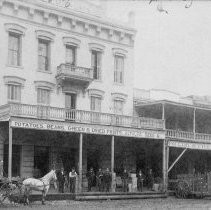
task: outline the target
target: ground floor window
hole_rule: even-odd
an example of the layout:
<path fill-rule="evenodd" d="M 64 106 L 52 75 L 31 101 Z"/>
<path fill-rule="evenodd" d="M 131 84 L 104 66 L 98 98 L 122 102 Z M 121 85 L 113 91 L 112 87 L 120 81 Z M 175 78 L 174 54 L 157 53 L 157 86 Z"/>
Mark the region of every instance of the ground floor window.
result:
<path fill-rule="evenodd" d="M 39 178 L 43 176 L 49 172 L 49 147 L 45 146 L 35 146 L 34 149 L 34 177 Z"/>
<path fill-rule="evenodd" d="M 21 146 L 19 145 L 12 145 L 12 175 L 13 177 L 20 176 L 20 168 L 21 152 Z M 4 176 L 8 176 L 8 160 L 9 150 L 9 146 L 10 145 L 6 144 L 4 146 L 4 167 L 3 165 L 4 171 Z"/>

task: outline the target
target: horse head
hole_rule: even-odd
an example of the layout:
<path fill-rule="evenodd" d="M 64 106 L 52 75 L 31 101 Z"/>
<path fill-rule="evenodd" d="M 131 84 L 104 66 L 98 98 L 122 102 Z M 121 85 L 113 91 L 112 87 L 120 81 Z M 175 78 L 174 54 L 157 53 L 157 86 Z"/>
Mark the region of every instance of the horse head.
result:
<path fill-rule="evenodd" d="M 58 181 L 57 180 L 56 170 L 52 170 L 52 178 L 54 181 Z"/>

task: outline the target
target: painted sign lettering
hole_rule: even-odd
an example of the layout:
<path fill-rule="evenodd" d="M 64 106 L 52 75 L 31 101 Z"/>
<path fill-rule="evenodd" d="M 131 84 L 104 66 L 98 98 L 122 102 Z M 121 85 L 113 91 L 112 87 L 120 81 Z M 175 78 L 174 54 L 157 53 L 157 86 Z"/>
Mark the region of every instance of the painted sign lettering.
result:
<path fill-rule="evenodd" d="M 60 122 L 52 122 L 48 121 L 44 122 L 34 121 L 28 121 L 12 120 L 11 123 L 11 127 L 16 128 L 34 129 L 43 130 L 62 131 L 67 132 L 86 133 L 90 134 L 107 135 L 121 136 L 128 137 L 144 138 L 159 139 L 164 139 L 165 137 L 165 133 L 163 132 L 157 131 L 141 130 L 137 130 L 126 128 L 120 128 L 110 127 L 91 125 L 77 124 L 71 123 L 71 124 Z"/>

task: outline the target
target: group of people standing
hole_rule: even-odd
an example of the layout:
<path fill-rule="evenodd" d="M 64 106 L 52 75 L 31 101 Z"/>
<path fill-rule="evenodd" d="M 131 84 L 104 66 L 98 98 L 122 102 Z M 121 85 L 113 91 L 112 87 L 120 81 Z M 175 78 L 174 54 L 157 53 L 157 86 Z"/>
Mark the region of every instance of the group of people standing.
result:
<path fill-rule="evenodd" d="M 67 178 L 67 175 L 64 170 L 64 168 L 60 168 L 62 169 L 57 173 L 57 177 L 59 185 L 59 192 L 64 193 L 65 184 L 67 186 L 69 186 L 70 192 L 71 193 L 75 193 L 76 180 L 77 174 L 74 167 L 73 169 L 72 167 L 72 169 L 69 173 Z"/>
<path fill-rule="evenodd" d="M 93 169 L 94 168 L 90 168 L 86 175 L 88 183 L 88 192 L 91 191 L 92 187 L 96 185 L 101 192 L 104 191 L 109 192 L 110 187 L 111 185 L 112 177 L 110 172 L 108 168 L 107 168 L 104 173 L 101 168 L 98 170 L 96 174 L 95 173 Z M 76 183 L 77 174 L 74 167 L 69 173 L 67 177 L 67 175 L 64 171 L 64 168 L 60 168 L 62 169 L 57 173 L 57 177 L 59 186 L 59 192 L 64 193 L 65 184 L 67 186 L 69 186 L 70 192 L 71 193 L 75 193 L 75 189 Z"/>
<path fill-rule="evenodd" d="M 96 173 L 95 173 L 92 166 L 86 174 L 87 179 L 88 183 L 88 192 L 92 191 L 92 187 L 96 186 L 100 192 L 109 192 L 111 185 L 112 179 L 112 175 L 108 167 L 104 172 L 100 167 Z M 70 187 L 69 188 L 71 193 L 75 193 L 75 189 L 76 183 L 77 174 L 74 167 L 71 171 L 70 171 L 68 175 L 64 172 L 64 168 L 61 168 L 57 175 L 59 186 L 59 192 L 64 193 L 64 189 L 65 185 Z M 152 169 L 149 169 L 149 170 L 146 177 L 140 169 L 136 175 L 137 179 L 137 190 L 141 192 L 143 191 L 143 186 L 145 181 L 146 184 L 148 189 L 152 190 L 154 182 L 154 178 L 153 174 Z M 128 186 L 130 178 L 128 171 L 125 168 L 121 176 L 122 182 L 122 187 L 124 192 L 128 192 Z"/>
<path fill-rule="evenodd" d="M 154 182 L 154 176 L 152 170 L 153 169 L 149 169 L 149 170 L 146 176 L 143 174 L 142 170 L 139 170 L 137 174 L 136 173 L 137 181 L 137 190 L 141 192 L 143 191 L 143 186 L 145 181 L 146 184 L 148 189 L 151 190 L 152 190 Z M 128 191 L 129 175 L 129 174 L 125 168 L 124 170 L 121 177 L 122 181 L 122 183 L 123 191 L 126 192 Z"/>
<path fill-rule="evenodd" d="M 109 192 L 110 186 L 111 186 L 112 176 L 108 168 L 103 172 L 101 168 L 100 167 L 95 175 L 93 168 L 90 168 L 86 175 L 88 182 L 88 192 L 91 191 L 92 187 L 95 186 L 95 180 L 96 182 L 96 186 L 97 186 L 99 191 L 101 192 L 104 191 Z"/>

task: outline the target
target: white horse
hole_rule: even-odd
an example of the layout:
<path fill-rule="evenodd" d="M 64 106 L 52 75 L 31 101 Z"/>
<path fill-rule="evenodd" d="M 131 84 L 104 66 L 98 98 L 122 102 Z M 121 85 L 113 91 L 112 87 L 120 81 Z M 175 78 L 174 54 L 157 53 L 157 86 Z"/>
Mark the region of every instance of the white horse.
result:
<path fill-rule="evenodd" d="M 57 188 L 56 183 L 57 178 L 55 169 L 50 171 L 50 172 L 43 177 L 39 179 L 32 178 L 28 178 L 23 181 L 23 186 L 25 191 L 26 203 L 29 204 L 29 196 L 32 190 L 33 191 L 41 191 L 42 193 L 42 204 L 45 204 L 45 198 L 47 194 L 50 187 L 50 183 L 53 179 L 55 188 Z"/>

